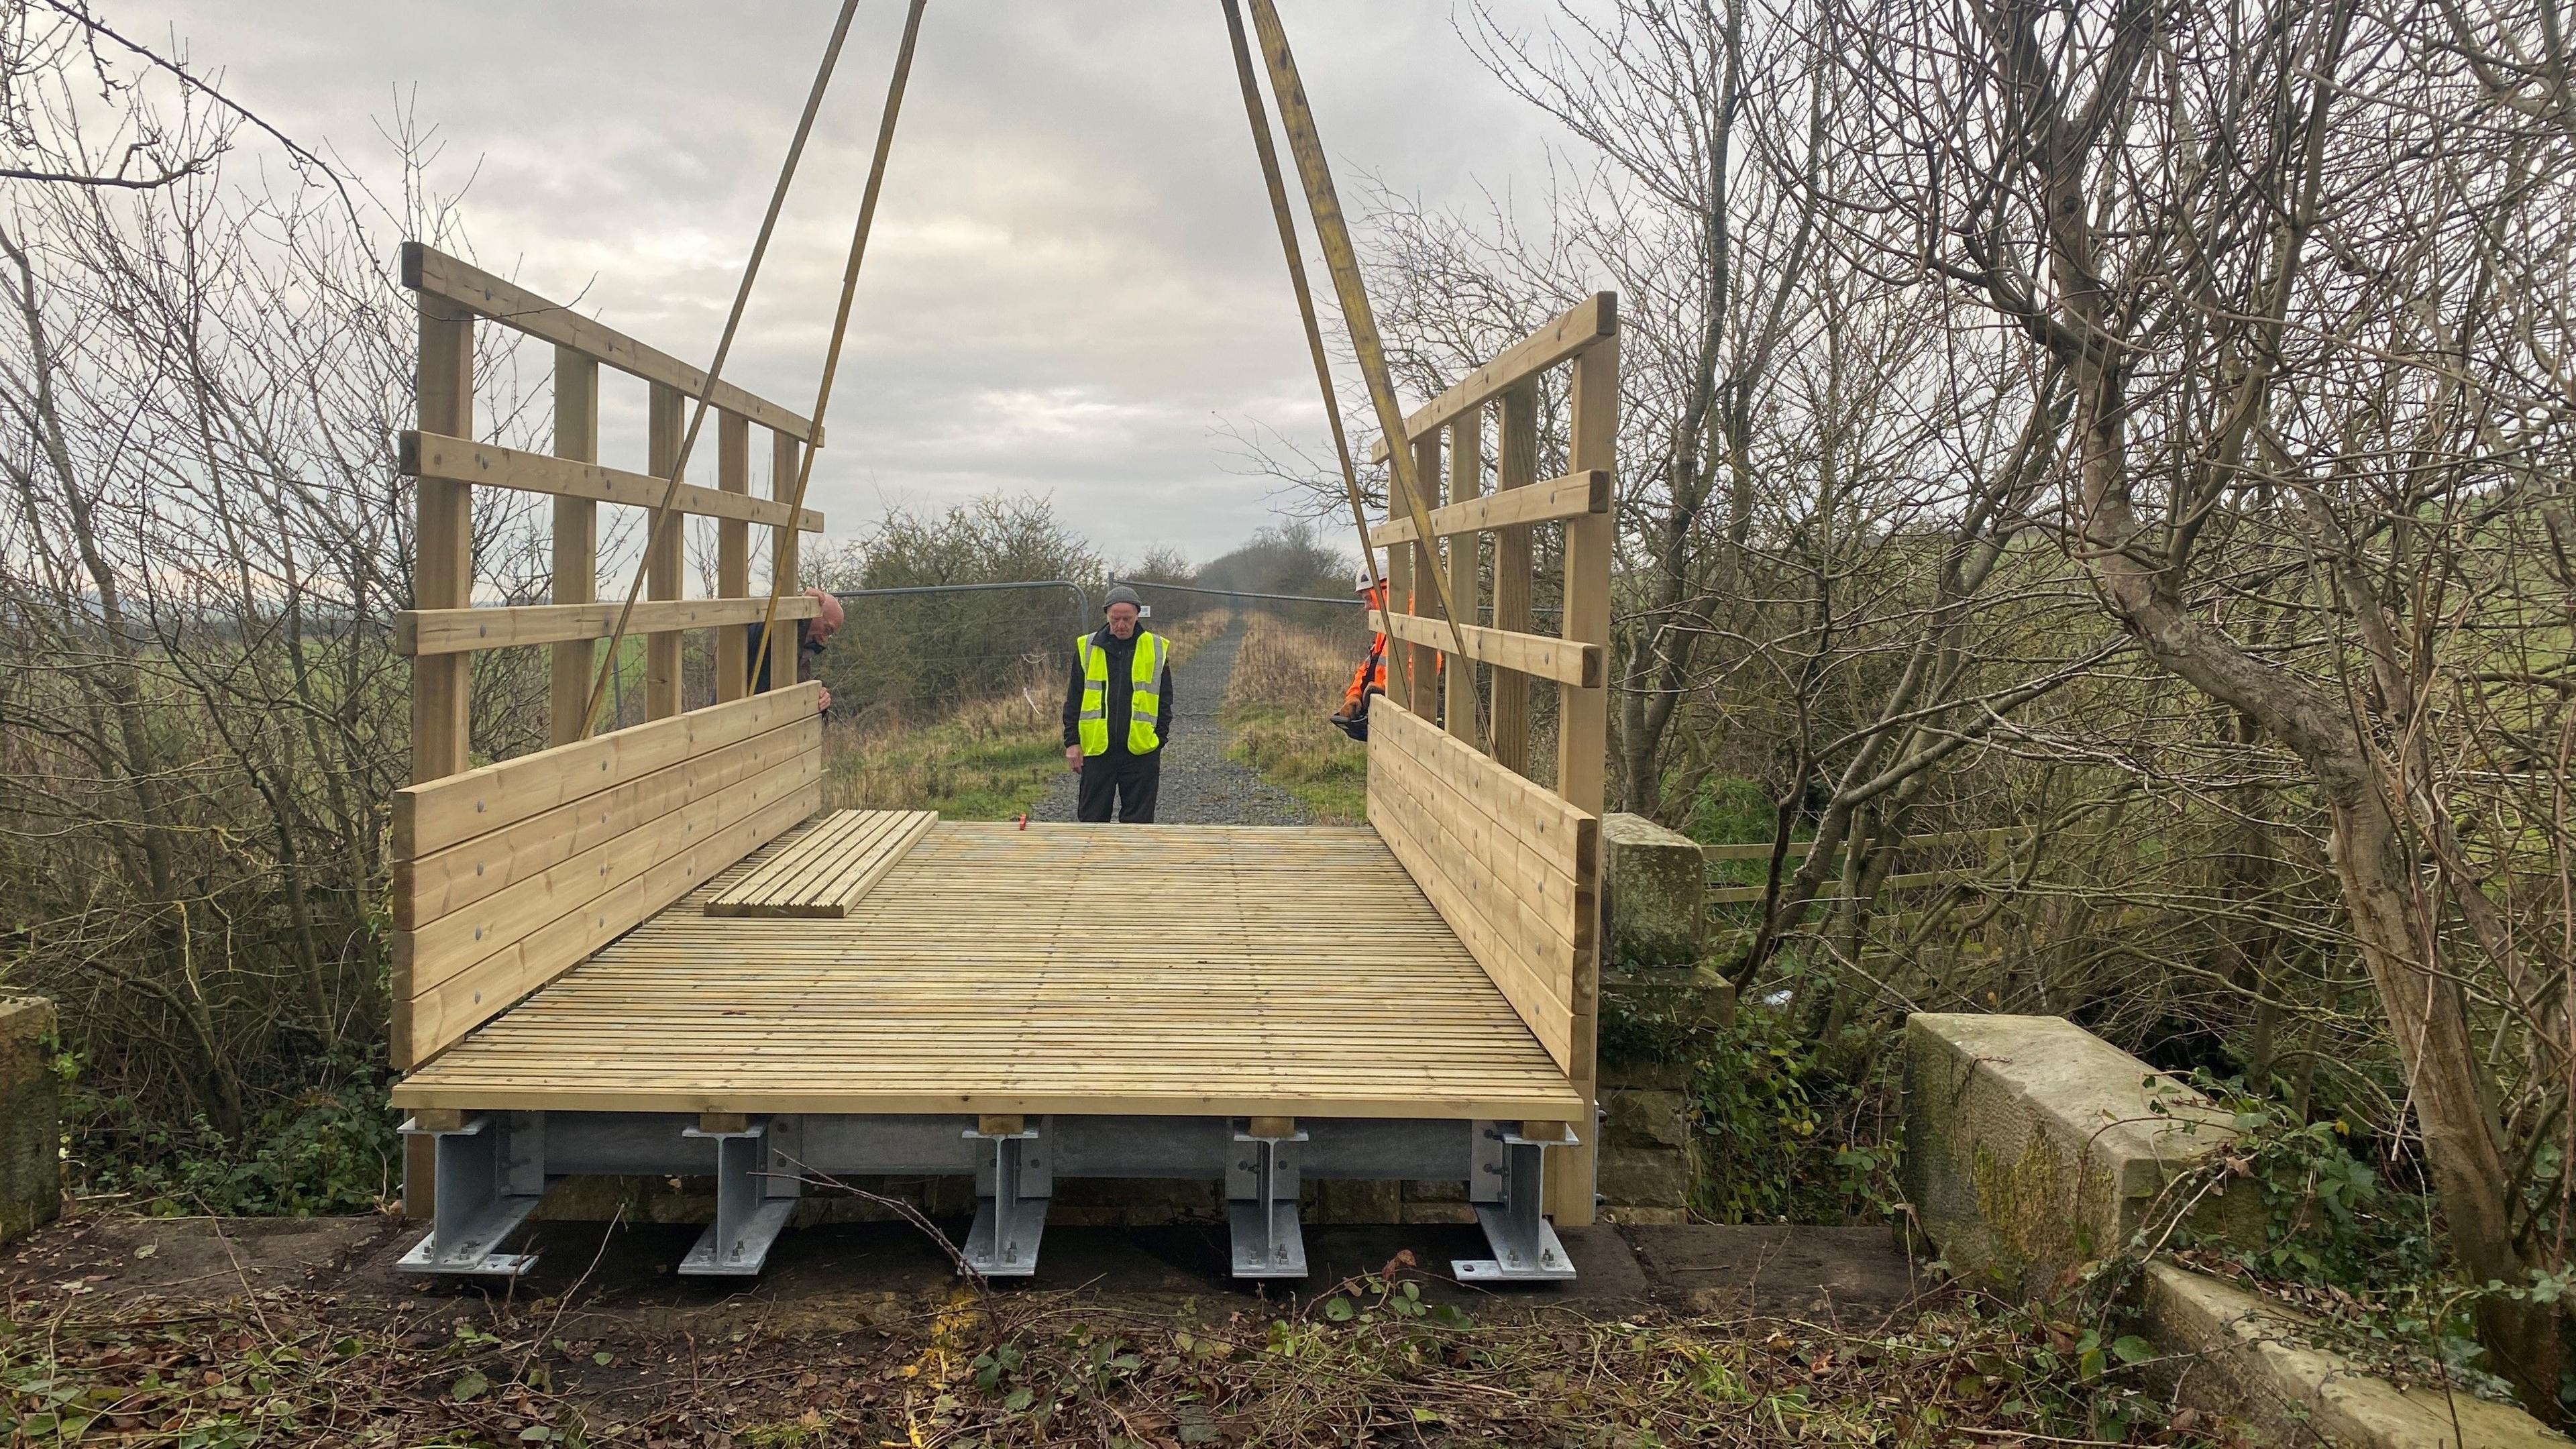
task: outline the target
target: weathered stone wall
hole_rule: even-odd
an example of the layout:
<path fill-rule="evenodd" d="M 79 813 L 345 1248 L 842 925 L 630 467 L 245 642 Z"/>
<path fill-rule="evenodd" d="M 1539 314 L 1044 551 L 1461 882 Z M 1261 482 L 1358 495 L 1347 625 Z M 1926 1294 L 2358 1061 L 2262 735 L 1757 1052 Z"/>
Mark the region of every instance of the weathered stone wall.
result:
<path fill-rule="evenodd" d="M 2140 1230 L 2169 1180 L 2234 1139 L 2232 1120 L 2184 1086 L 2060 1017 L 1926 1013 L 1908 1019 L 1905 1180 L 1918 1225 L 1957 1271 L 2039 1293 L 2076 1264 L 2118 1252 Z M 2195 1225 L 2225 1233 L 2259 1222 L 2260 1206 L 2251 1192 L 2205 1198 Z"/>
<path fill-rule="evenodd" d="M 57 1218 L 60 1211 L 60 1130 L 57 1085 L 52 1069 L 56 1017 L 51 1001 L 29 997 L 0 997 L 0 1242 L 11 1240 Z"/>

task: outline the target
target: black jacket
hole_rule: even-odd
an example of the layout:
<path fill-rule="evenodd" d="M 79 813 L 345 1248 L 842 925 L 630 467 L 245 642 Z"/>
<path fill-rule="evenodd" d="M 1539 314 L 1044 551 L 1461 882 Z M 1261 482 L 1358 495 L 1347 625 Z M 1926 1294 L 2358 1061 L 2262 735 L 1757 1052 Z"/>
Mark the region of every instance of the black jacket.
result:
<path fill-rule="evenodd" d="M 792 681 L 800 682 L 814 678 L 814 660 L 826 647 L 822 642 L 809 639 L 806 634 L 807 621 L 803 619 L 778 620 L 771 639 L 771 656 L 784 657 L 793 651 L 795 664 L 789 675 Z M 771 660 L 764 658 L 750 670 L 749 691 L 756 694 L 769 690 Z M 746 662 L 759 652 L 762 625 L 755 623 L 746 626 Z"/>
<path fill-rule="evenodd" d="M 1136 639 L 1118 640 L 1105 625 L 1091 636 L 1093 644 L 1107 652 L 1108 685 L 1105 703 L 1110 756 L 1129 755 L 1127 740 L 1132 713 L 1133 681 L 1133 656 Z M 1078 725 L 1084 682 L 1082 659 L 1076 654 L 1062 714 L 1063 744 L 1068 748 L 1079 744 Z M 1168 744 L 1172 733 L 1175 699 L 1172 673 L 1167 656 L 1158 687 L 1160 705 L 1156 722 L 1158 739 Z M 1140 625 L 1138 639 L 1148 631 Z"/>

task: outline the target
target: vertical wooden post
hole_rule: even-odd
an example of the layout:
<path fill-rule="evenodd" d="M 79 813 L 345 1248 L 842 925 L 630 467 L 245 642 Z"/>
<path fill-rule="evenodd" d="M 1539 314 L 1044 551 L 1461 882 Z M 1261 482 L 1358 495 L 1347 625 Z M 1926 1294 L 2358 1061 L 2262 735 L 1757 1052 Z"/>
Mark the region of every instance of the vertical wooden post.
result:
<path fill-rule="evenodd" d="M 1426 721 L 1434 718 L 1440 703 L 1441 652 L 1432 646 L 1409 645 L 1412 671 L 1412 690 L 1407 707 Z M 1422 491 L 1417 517 L 1437 505 L 1441 494 L 1442 438 L 1436 429 L 1413 442 L 1416 478 Z M 1437 597 L 1436 571 L 1439 567 L 1437 541 L 1425 535 L 1407 546 L 1416 594 Z M 1438 606 L 1425 607 L 1425 598 L 1408 598 L 1408 612 L 1436 616 Z M 1465 660 L 1450 661 L 1453 670 Z"/>
<path fill-rule="evenodd" d="M 1450 425 L 1448 503 L 1458 503 L 1479 495 L 1482 485 L 1482 407 L 1470 410 Z M 1477 622 L 1482 532 L 1468 532 L 1445 539 L 1449 599 L 1460 623 Z M 1445 695 L 1445 719 L 1448 732 L 1481 749 L 1478 667 L 1474 661 L 1462 657 L 1449 661 Z"/>
<path fill-rule="evenodd" d="M 554 455 L 594 463 L 598 460 L 598 362 L 577 350 L 557 345 L 554 374 Z M 552 601 L 560 605 L 596 601 L 596 501 L 559 496 L 552 500 Z M 551 645 L 548 745 L 571 743 L 586 736 L 585 712 L 596 666 L 599 644 L 585 640 Z"/>
<path fill-rule="evenodd" d="M 772 562 L 774 591 L 791 596 L 801 591 L 800 536 L 792 520 L 773 529 Z M 772 496 L 782 502 L 792 502 L 803 455 L 801 442 L 785 432 L 773 433 Z M 772 661 L 768 676 L 772 688 L 784 687 L 796 681 L 795 622 L 780 620 L 771 644 Z"/>
<path fill-rule="evenodd" d="M 1578 898 L 1578 909 L 1593 913 L 1590 946 L 1577 954 L 1569 1076 L 1587 1106 L 1579 1146 L 1554 1149 L 1545 1189 L 1553 1216 L 1560 1226 L 1589 1224 L 1594 1212 L 1594 1163 L 1599 1127 L 1596 1111 L 1600 930 L 1597 877 L 1589 899 Z M 1564 638 L 1608 647 L 1610 639 L 1609 587 L 1614 536 L 1611 513 L 1582 515 L 1567 522 L 1564 564 Z M 1576 808 L 1598 817 L 1605 806 L 1608 689 L 1606 679 L 1593 689 L 1560 684 L 1558 793 Z M 1615 333 L 1578 356 L 1572 367 L 1568 470 L 1616 470 L 1618 339 Z"/>
<path fill-rule="evenodd" d="M 413 607 L 423 609 L 469 607 L 473 570 L 471 488 L 466 484 L 425 478 L 416 480 Z M 473 436 L 473 326 L 471 315 L 425 294 L 420 299 L 418 373 L 416 379 L 417 426 L 423 431 L 464 438 Z M 469 652 L 414 657 L 411 695 L 412 777 L 415 784 L 459 773 L 469 765 Z M 405 1214 L 426 1219 L 434 1214 L 434 1159 L 430 1138 L 405 1138 Z M 394 1001 L 397 1040 L 410 1011 L 408 1000 Z"/>
<path fill-rule="evenodd" d="M 749 523 L 726 518 L 718 521 L 717 597 L 738 598 L 749 596 Z M 716 631 L 714 654 L 715 700 L 720 703 L 741 699 L 747 692 L 747 632 L 739 625 L 720 625 Z M 718 478 L 721 492 L 749 494 L 749 419 L 728 412 L 719 415 Z"/>
<path fill-rule="evenodd" d="M 1538 393 L 1535 383 L 1525 381 L 1502 394 L 1497 411 L 1497 491 L 1532 485 L 1538 478 Z M 1494 573 L 1494 627 L 1502 631 L 1532 633 L 1532 585 L 1534 569 L 1531 528 L 1524 524 L 1497 530 Z M 1498 668 L 1492 673 L 1491 756 L 1498 764 L 1526 776 L 1528 765 L 1529 678 L 1516 672 Z"/>
<path fill-rule="evenodd" d="M 649 720 L 675 716 L 682 712 L 681 677 L 683 634 L 673 631 L 647 634 L 645 689 L 645 717 Z M 648 472 L 658 478 L 670 478 L 676 465 L 685 422 L 683 393 L 665 384 L 653 384 L 650 391 L 648 410 Z M 664 519 L 659 537 L 648 544 L 646 597 L 661 601 L 681 598 L 686 516 L 675 512 Z"/>
<path fill-rule="evenodd" d="M 1385 612 L 1390 615 L 1412 612 L 1415 587 L 1413 550 L 1402 544 L 1391 544 L 1386 548 L 1385 589 Z M 1389 635 L 1384 662 L 1387 695 L 1410 709 L 1416 708 L 1411 689 L 1412 651 Z M 1408 516 L 1409 504 L 1404 495 L 1402 479 L 1390 468 L 1387 475 L 1390 520 Z"/>

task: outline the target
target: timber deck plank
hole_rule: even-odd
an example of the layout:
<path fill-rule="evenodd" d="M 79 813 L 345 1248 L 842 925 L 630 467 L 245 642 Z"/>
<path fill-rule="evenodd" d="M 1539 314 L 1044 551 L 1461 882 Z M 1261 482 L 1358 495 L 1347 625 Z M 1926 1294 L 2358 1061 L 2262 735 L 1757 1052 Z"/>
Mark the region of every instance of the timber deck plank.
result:
<path fill-rule="evenodd" d="M 711 895 L 705 904 L 704 914 L 721 917 L 842 918 L 937 822 L 936 811 L 842 810 L 819 817 L 795 841 Z"/>
<path fill-rule="evenodd" d="M 883 846 L 891 827 L 825 814 L 664 911 L 403 1080 L 393 1095 L 400 1106 L 621 1111 L 1122 1113 L 1576 1119 L 1581 1102 L 1560 1070 L 1372 829 L 1203 826 L 1130 827 L 930 822 L 837 917 L 710 916 L 707 903 L 763 875 L 810 894 L 850 875 L 796 855 L 801 842 L 835 838 L 843 850 Z"/>

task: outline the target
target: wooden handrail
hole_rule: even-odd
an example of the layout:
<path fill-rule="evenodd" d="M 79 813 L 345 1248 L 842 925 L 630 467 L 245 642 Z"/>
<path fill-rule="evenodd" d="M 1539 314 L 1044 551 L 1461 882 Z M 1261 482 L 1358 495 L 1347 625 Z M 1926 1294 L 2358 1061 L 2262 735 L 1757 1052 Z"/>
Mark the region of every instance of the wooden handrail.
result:
<path fill-rule="evenodd" d="M 1581 353 L 1616 333 L 1616 293 L 1600 292 L 1583 301 L 1501 353 L 1404 420 L 1408 440 L 1420 438 L 1452 420 L 1495 399 L 1515 385 Z M 1381 436 L 1372 447 L 1371 461 L 1381 463 L 1389 458 L 1388 440 Z"/>
<path fill-rule="evenodd" d="M 1465 657 L 1523 674 L 1589 689 L 1602 683 L 1602 646 L 1460 623 L 1457 628 L 1466 646 Z M 1448 623 L 1423 616 L 1372 610 L 1378 628 L 1395 640 L 1432 648 L 1455 657 Z"/>
<path fill-rule="evenodd" d="M 1558 521 L 1608 511 L 1611 497 L 1611 474 L 1606 470 L 1588 470 L 1542 483 L 1479 496 L 1431 510 L 1429 516 L 1435 536 L 1448 537 L 1516 526 Z M 1416 541 L 1412 519 L 1399 517 L 1371 528 L 1370 543 L 1380 546 Z"/>
<path fill-rule="evenodd" d="M 432 433 L 404 430 L 397 435 L 397 469 L 405 476 L 650 508 L 659 504 L 669 485 L 663 478 L 550 455 L 533 453 Z M 671 505 L 674 512 L 778 527 L 793 518 L 798 531 L 822 531 L 824 516 L 816 510 L 794 511 L 786 504 L 749 495 L 682 484 Z"/>
<path fill-rule="evenodd" d="M 394 647 L 399 654 L 417 656 L 480 651 L 507 647 L 603 639 L 613 634 L 619 606 L 614 600 L 560 604 L 402 611 L 395 616 Z M 761 623 L 767 601 L 757 597 L 687 599 L 638 603 L 629 626 L 631 633 L 649 634 Z M 820 601 L 801 595 L 780 602 L 780 618 L 810 618 L 820 613 Z"/>
<path fill-rule="evenodd" d="M 819 447 L 821 441 L 811 421 L 790 410 L 721 380 L 709 394 L 706 372 L 545 298 L 419 242 L 405 242 L 400 255 L 403 285 L 521 332 L 570 349 L 644 380 L 664 384 L 730 413 Z"/>

